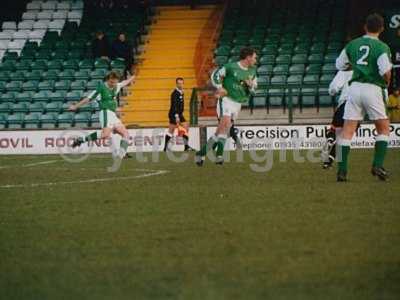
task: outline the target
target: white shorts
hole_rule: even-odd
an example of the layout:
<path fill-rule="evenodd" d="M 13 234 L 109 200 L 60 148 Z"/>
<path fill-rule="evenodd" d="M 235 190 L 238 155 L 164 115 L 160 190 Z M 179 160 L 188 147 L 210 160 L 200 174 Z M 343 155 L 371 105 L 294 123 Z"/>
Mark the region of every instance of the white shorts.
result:
<path fill-rule="evenodd" d="M 378 86 L 373 84 L 365 83 L 353 82 L 349 88 L 349 92 L 348 99 L 345 106 L 344 119 L 347 120 L 363 120 L 366 113 L 367 113 L 370 120 L 387 119 L 386 107 L 387 91 Z"/>
<path fill-rule="evenodd" d="M 219 119 L 223 116 L 227 116 L 231 117 L 231 119 L 235 120 L 238 116 L 239 113 L 241 109 L 241 104 L 232 100 L 231 99 L 227 97 L 223 97 L 223 98 L 218 100 L 217 105 L 217 115 Z"/>
<path fill-rule="evenodd" d="M 108 110 L 100 110 L 99 114 L 99 118 L 100 124 L 102 128 L 107 128 L 114 129 L 114 128 L 122 125 L 122 123 L 115 113 L 115 112 Z"/>

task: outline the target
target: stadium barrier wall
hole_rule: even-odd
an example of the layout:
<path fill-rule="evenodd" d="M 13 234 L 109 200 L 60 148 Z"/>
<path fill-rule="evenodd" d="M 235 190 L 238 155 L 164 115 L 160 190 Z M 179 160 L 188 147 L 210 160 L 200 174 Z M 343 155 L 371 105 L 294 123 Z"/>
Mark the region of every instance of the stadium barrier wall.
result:
<path fill-rule="evenodd" d="M 280 126 L 237 126 L 237 133 L 241 141 L 243 150 L 260 150 L 301 149 L 321 149 L 325 140 L 325 136 L 329 126 L 325 125 L 284 125 Z M 352 148 L 373 148 L 375 143 L 376 130 L 373 124 L 363 124 L 358 130 L 352 141 Z M 392 124 L 389 143 L 389 147 L 397 148 L 400 147 L 400 124 Z M 235 147 L 232 139 L 228 139 L 225 148 L 227 150 L 234 150 Z M 207 127 L 207 137 L 212 136 L 217 127 Z"/>
<path fill-rule="evenodd" d="M 85 136 L 95 130 L 48 130 L 22 131 L 0 131 L 0 155 L 5 154 L 57 154 L 80 153 L 110 153 L 110 141 L 119 146 L 120 139 L 120 135 L 113 135 L 113 138 L 105 141 L 101 140 L 95 142 L 85 143 L 75 150 L 70 147 L 74 138 L 78 136 Z M 144 129 L 129 129 L 130 139 L 128 152 L 144 152 L 163 151 L 165 134 L 168 130 L 165 128 L 148 128 Z M 199 128 L 195 127 L 190 127 L 189 134 L 191 138 L 190 142 L 190 146 L 196 149 L 200 147 Z M 182 151 L 184 147 L 183 138 L 177 137 L 170 141 L 170 146 L 173 151 Z M 100 130 L 97 130 L 98 135 L 100 136 Z"/>
<path fill-rule="evenodd" d="M 0 155 L 21 154 L 54 154 L 83 153 L 110 153 L 109 141 L 98 141 L 85 144 L 73 151 L 70 147 L 75 136 L 84 136 L 94 130 L 42 130 L 32 131 L 22 130 L 20 131 L 0 131 Z M 279 125 L 275 126 L 237 126 L 238 134 L 243 146 L 243 150 L 313 149 L 317 149 L 322 147 L 328 127 L 327 125 Z M 162 151 L 164 146 L 164 138 L 167 128 L 147 128 L 145 129 L 130 129 L 130 141 L 129 152 L 154 152 Z M 352 141 L 352 148 L 374 148 L 376 133 L 373 124 L 363 124 L 358 130 Z M 389 143 L 389 147 L 400 148 L 400 124 L 392 124 Z M 200 127 L 190 127 L 190 146 L 196 149 L 200 148 L 201 141 Z M 172 143 L 171 150 L 176 151 L 183 151 L 183 140 L 177 136 Z M 216 127 L 207 127 L 202 138 L 203 142 L 215 132 Z M 232 139 L 227 139 L 226 150 L 235 150 Z M 120 136 L 115 135 L 112 141 L 119 145 Z"/>

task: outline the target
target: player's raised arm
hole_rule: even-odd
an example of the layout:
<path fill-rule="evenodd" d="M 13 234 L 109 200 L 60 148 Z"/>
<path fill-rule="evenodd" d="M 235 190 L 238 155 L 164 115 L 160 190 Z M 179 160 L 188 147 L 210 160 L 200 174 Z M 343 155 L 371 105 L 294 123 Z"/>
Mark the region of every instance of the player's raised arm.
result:
<path fill-rule="evenodd" d="M 127 86 L 133 82 L 134 82 L 135 78 L 135 76 L 133 75 L 131 76 L 125 80 L 120 82 L 119 84 L 120 88 L 123 88 Z"/>

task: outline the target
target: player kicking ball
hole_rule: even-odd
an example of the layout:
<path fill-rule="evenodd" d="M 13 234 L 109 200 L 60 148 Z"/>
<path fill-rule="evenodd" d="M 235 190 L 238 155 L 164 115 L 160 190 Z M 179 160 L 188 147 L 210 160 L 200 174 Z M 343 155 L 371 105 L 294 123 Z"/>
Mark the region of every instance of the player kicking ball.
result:
<path fill-rule="evenodd" d="M 392 66 L 390 49 L 386 44 L 379 40 L 379 35 L 384 31 L 384 20 L 379 14 L 372 14 L 367 17 L 365 27 L 366 35 L 351 41 L 341 53 L 336 62 L 336 66 L 338 70 L 348 70 L 352 67 L 353 75 L 349 83 L 349 96 L 346 102 L 344 116 L 345 122 L 337 144 L 338 163 L 337 182 L 347 181 L 348 163 L 351 141 L 359 122 L 363 120 L 366 113 L 374 123 L 378 134 L 376 137 L 375 149 L 371 172 L 375 176 L 384 181 L 388 179 L 388 173 L 383 166 L 384 160 L 387 150 L 390 131 L 388 118 L 386 112 L 386 108 L 387 88 L 390 83 Z"/>
<path fill-rule="evenodd" d="M 204 162 L 208 150 L 212 149 L 216 149 L 216 164 L 223 165 L 223 155 L 225 143 L 232 124 L 232 120 L 236 120 L 241 109 L 241 104 L 249 101 L 250 93 L 255 91 L 257 84 L 256 70 L 255 66 L 257 61 L 257 56 L 256 51 L 252 48 L 244 47 L 240 52 L 240 61 L 229 63 L 220 68 L 216 69 L 211 76 L 211 82 L 217 89 L 216 95 L 219 99 L 217 106 L 217 114 L 219 121 L 215 135 L 211 137 L 203 147 L 196 154 L 195 161 L 198 166 L 202 166 Z"/>
<path fill-rule="evenodd" d="M 329 93 L 332 97 L 340 93 L 338 104 L 333 117 L 330 128 L 327 134 L 327 139 L 323 146 L 321 154 L 321 158 L 323 163 L 323 168 L 327 169 L 331 167 L 335 159 L 336 155 L 336 138 L 340 135 L 344 122 L 343 116 L 344 114 L 345 104 L 348 98 L 348 92 L 349 86 L 348 84 L 352 77 L 354 71 L 339 71 L 334 78 L 330 84 L 329 89 Z"/>
<path fill-rule="evenodd" d="M 72 145 L 73 148 L 78 147 L 85 142 L 94 141 L 98 139 L 109 139 L 113 133 L 118 134 L 122 137 L 120 144 L 120 148 L 112 152 L 114 162 L 113 166 L 109 169 L 110 172 L 114 172 L 118 170 L 122 160 L 127 152 L 129 136 L 128 131 L 117 116 L 116 112 L 118 104 L 117 101 L 117 97 L 122 88 L 134 81 L 134 76 L 131 77 L 119 83 L 120 78 L 119 74 L 113 71 L 106 75 L 105 81 L 99 84 L 96 90 L 91 93 L 85 98 L 69 107 L 69 111 L 75 111 L 84 105 L 97 98 L 99 103 L 100 110 L 99 115 L 100 124 L 102 129 L 100 137 L 98 135 L 96 130 L 84 138 L 80 137 L 75 139 Z"/>

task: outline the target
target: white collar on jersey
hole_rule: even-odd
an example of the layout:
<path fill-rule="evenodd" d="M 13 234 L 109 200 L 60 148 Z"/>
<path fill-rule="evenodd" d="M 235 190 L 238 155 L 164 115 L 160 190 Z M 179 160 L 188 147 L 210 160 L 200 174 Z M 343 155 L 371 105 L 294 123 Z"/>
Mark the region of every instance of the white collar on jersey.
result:
<path fill-rule="evenodd" d="M 365 34 L 367 35 L 362 36 L 365 38 L 367 38 L 379 40 L 379 38 L 374 36 L 372 36 Z"/>
<path fill-rule="evenodd" d="M 175 90 L 177 90 L 180 94 L 184 94 L 184 91 L 179 89 L 176 87 Z"/>
<path fill-rule="evenodd" d="M 239 67 L 243 70 L 247 70 L 249 69 L 241 65 L 240 61 L 237 62 L 237 63 Z"/>

